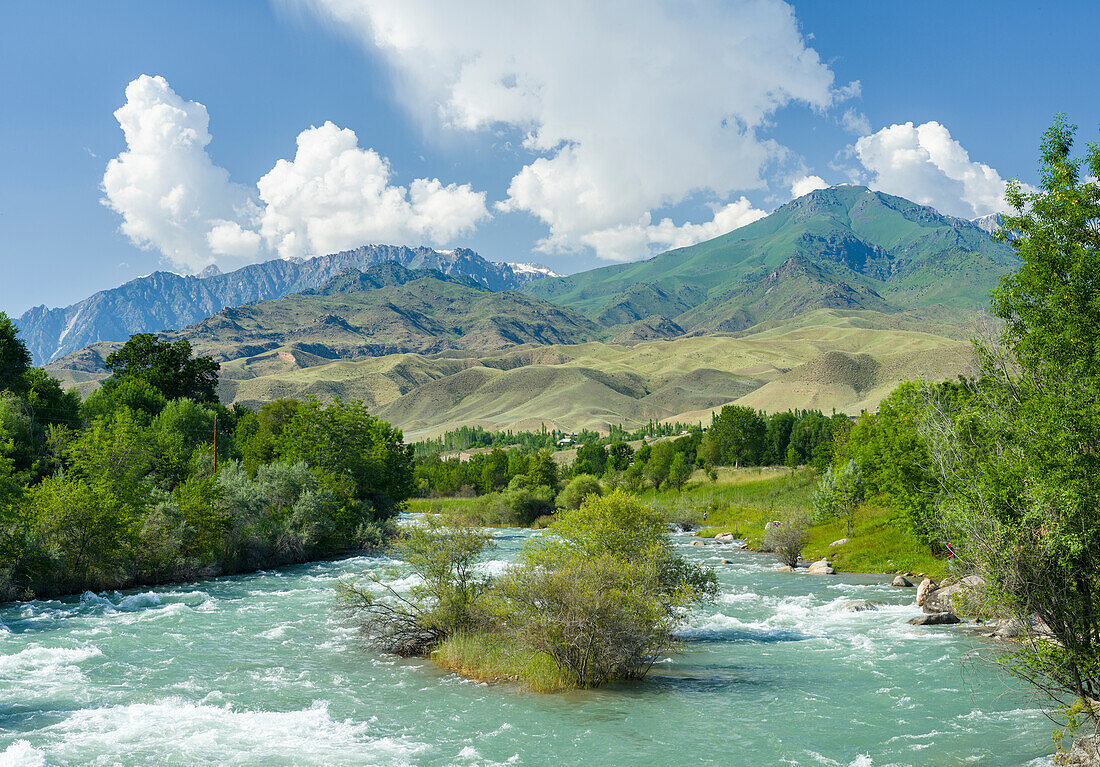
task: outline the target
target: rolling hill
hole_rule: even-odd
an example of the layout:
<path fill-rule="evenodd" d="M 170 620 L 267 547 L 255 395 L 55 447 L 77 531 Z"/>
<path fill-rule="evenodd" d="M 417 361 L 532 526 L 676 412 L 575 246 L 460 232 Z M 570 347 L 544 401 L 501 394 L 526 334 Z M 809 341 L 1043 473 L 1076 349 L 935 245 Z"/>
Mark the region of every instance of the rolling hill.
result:
<path fill-rule="evenodd" d="M 901 380 L 920 375 L 935 380 L 973 372 L 974 361 L 966 340 L 937 333 L 929 326 L 895 314 L 821 309 L 792 320 L 738 335 L 716 334 L 622 343 L 591 341 L 580 343 L 507 346 L 495 352 L 446 351 L 434 354 L 408 353 L 334 360 L 320 357 L 291 344 L 223 362 L 219 394 L 224 401 L 257 405 L 279 397 L 360 398 L 378 414 L 403 428 L 410 440 L 431 436 L 465 424 L 494 429 L 538 429 L 542 424 L 566 430 L 605 429 L 610 422 L 637 428 L 651 419 L 706 423 L 714 410 L 733 401 L 769 411 L 797 406 L 853 413 L 872 407 Z M 101 361 L 113 346 L 99 345 L 48 366 L 53 374 L 88 391 L 105 375 Z"/>

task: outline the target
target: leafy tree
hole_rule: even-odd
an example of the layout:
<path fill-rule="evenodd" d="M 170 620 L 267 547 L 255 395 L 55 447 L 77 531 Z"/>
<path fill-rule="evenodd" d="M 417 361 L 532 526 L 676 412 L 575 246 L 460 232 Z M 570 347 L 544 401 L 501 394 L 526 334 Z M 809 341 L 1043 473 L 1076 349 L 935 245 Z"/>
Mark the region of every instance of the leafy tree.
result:
<path fill-rule="evenodd" d="M 249 471 L 255 472 L 259 465 L 275 461 L 279 451 L 280 439 L 284 428 L 296 414 L 301 403 L 297 400 L 280 398 L 263 405 L 256 411 L 245 413 L 238 418 L 233 437 L 235 447 Z"/>
<path fill-rule="evenodd" d="M 527 472 L 527 484 L 531 487 L 537 487 L 542 486 L 550 488 L 556 492 L 559 479 L 559 469 L 550 452 L 543 450 L 531 459 Z"/>
<path fill-rule="evenodd" d="M 29 410 L 40 425 L 63 425 L 75 428 L 80 425 L 80 397 L 74 388 L 65 393 L 59 381 L 51 376 L 43 368 L 29 368 L 23 374 L 20 387 Z"/>
<path fill-rule="evenodd" d="M 658 488 L 667 481 L 673 458 L 677 453 L 674 446 L 671 442 L 663 441 L 652 446 L 648 459 L 645 464 L 645 477 L 652 483 L 653 487 Z"/>
<path fill-rule="evenodd" d="M 935 526 L 935 503 L 939 490 L 939 483 L 925 439 L 920 430 L 924 409 L 924 387 L 916 382 L 904 382 L 880 403 L 878 413 L 863 413 L 835 454 L 833 465 L 838 468 L 853 459 L 859 465 L 864 479 L 867 494 L 879 497 L 892 507 L 904 513 L 911 531 L 923 541 L 937 547 L 939 543 Z M 937 399 L 959 403 L 968 395 L 965 383 L 948 381 L 937 385 Z"/>
<path fill-rule="evenodd" d="M 0 390 L 19 388 L 22 376 L 31 364 L 31 356 L 22 340 L 18 336 L 18 329 L 10 318 L 4 312 L 0 311 Z"/>
<path fill-rule="evenodd" d="M 574 474 L 587 474 L 600 477 L 604 472 L 607 466 L 609 458 L 607 448 L 597 442 L 590 442 L 579 447 L 573 468 Z"/>
<path fill-rule="evenodd" d="M 1029 635 L 1007 662 L 1007 669 L 1033 682 L 1060 704 L 1072 728 L 1083 719 L 1095 726 L 1100 692 L 1100 477 L 1100 221 L 1100 144 L 1089 144 L 1084 160 L 1071 156 L 1075 129 L 1060 115 L 1044 136 L 1041 147 L 1041 190 L 1030 194 L 1010 181 L 1007 197 L 1015 212 L 1004 221 L 1002 235 L 1022 261 L 1018 272 L 1005 276 L 993 295 L 992 309 L 1005 323 L 999 342 L 977 339 L 983 375 L 969 386 L 969 400 L 961 404 L 928 391 L 931 411 L 923 427 L 942 488 L 939 509 L 944 539 L 950 544 L 960 566 L 982 575 L 999 605 L 1019 619 Z"/>
<path fill-rule="evenodd" d="M 106 358 L 105 365 L 113 374 L 115 379 L 135 378 L 144 381 L 157 389 L 166 400 L 183 398 L 202 403 L 214 403 L 218 401 L 216 393 L 220 365 L 208 356 L 192 358 L 192 347 L 187 340 L 181 339 L 173 343 L 164 341 L 149 333 L 134 334 L 124 345 Z"/>
<path fill-rule="evenodd" d="M 174 485 L 184 480 L 190 471 L 192 455 L 200 445 L 210 445 L 213 441 L 214 412 L 187 399 L 179 399 L 168 403 L 152 422 L 150 430 L 158 450 L 160 473 Z"/>
<path fill-rule="evenodd" d="M 371 415 L 363 403 L 358 401 L 347 403 L 338 400 L 325 407 L 315 401 L 303 402 L 283 426 L 274 452 L 281 460 L 292 463 L 303 461 L 309 466 L 339 475 L 347 475 L 355 482 L 357 498 L 368 500 L 381 515 L 388 517 L 396 514 L 398 505 L 411 495 L 413 488 L 413 462 L 411 448 L 404 444 L 401 431 Z"/>
<path fill-rule="evenodd" d="M 788 446 L 784 463 L 787 467 L 796 468 L 800 465 L 802 458 L 797 449 L 792 446 Z"/>
<path fill-rule="evenodd" d="M 22 477 L 17 473 L 14 462 L 9 455 L 15 450 L 14 441 L 9 436 L 3 425 L 0 423 L 0 510 L 6 508 L 16 500 L 21 493 L 24 482 Z"/>
<path fill-rule="evenodd" d="M 608 452 L 608 468 L 615 471 L 624 471 L 629 467 L 634 456 L 634 452 L 630 445 L 621 440 L 613 442 L 609 447 Z"/>
<path fill-rule="evenodd" d="M 494 448 L 486 458 L 482 470 L 482 490 L 487 493 L 498 489 L 506 485 L 508 481 L 508 467 L 509 463 L 507 454 L 501 448 Z"/>
<path fill-rule="evenodd" d="M 594 476 L 587 474 L 579 474 L 571 480 L 558 495 L 556 503 L 559 508 L 568 509 L 574 509 L 579 508 L 586 498 L 592 495 L 600 496 L 602 492 L 598 479 Z"/>
<path fill-rule="evenodd" d="M 746 406 L 726 405 L 721 411 L 712 417 L 712 424 L 703 441 L 709 443 L 704 449 L 705 457 L 716 465 L 756 465 L 760 463 L 763 453 L 766 425 L 762 416 L 756 411 Z"/>
<path fill-rule="evenodd" d="M 55 556 L 48 566 L 35 573 L 34 584 L 41 590 L 62 579 L 68 589 L 78 590 L 116 586 L 124 584 L 127 566 L 134 557 L 137 531 L 137 509 L 108 483 L 70 475 L 56 475 L 45 480 L 30 491 L 29 502 L 36 514 L 38 530 Z"/>
<path fill-rule="evenodd" d="M 767 418 L 764 439 L 763 463 L 773 465 L 785 462 L 790 441 L 790 436 L 797 419 L 793 413 L 788 411 L 773 414 Z"/>
<path fill-rule="evenodd" d="M 0 427 L 11 442 L 9 456 L 13 461 L 16 469 L 22 471 L 31 470 L 40 452 L 41 434 L 24 400 L 12 391 L 0 391 Z"/>
<path fill-rule="evenodd" d="M 683 453 L 677 452 L 670 461 L 667 483 L 677 490 L 681 490 L 691 476 L 693 469 L 692 465 L 688 463 Z"/>
<path fill-rule="evenodd" d="M 831 467 L 827 467 L 813 496 L 814 509 L 819 518 L 837 517 L 845 520 L 848 534 L 851 534 L 855 511 L 863 500 L 865 492 L 862 471 L 858 463 L 849 461 L 835 470 Z"/>
<path fill-rule="evenodd" d="M 81 407 L 81 416 L 84 421 L 90 422 L 100 417 L 106 417 L 119 408 L 127 408 L 136 413 L 142 413 L 148 421 L 162 410 L 167 401 L 161 391 L 144 379 L 128 377 L 107 379 L 101 387 L 93 392 L 86 398 Z"/>
<path fill-rule="evenodd" d="M 811 462 L 814 457 L 814 451 L 820 444 L 831 443 L 833 435 L 833 421 L 818 412 L 812 411 L 803 414 L 792 427 L 789 443 L 790 447 L 794 448 L 800 457 L 800 463 L 807 464 Z"/>

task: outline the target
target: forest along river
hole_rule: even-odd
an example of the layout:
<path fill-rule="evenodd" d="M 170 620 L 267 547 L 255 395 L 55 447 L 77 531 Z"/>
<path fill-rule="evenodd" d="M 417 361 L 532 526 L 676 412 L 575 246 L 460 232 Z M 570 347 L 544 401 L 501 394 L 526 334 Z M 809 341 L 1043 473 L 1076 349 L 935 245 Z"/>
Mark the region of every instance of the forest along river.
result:
<path fill-rule="evenodd" d="M 950 628 L 905 625 L 917 613 L 913 589 L 890 588 L 883 577 L 780 574 L 773 558 L 716 546 L 691 546 L 688 535 L 673 539 L 685 556 L 713 564 L 721 580 L 719 602 L 695 611 L 683 636 L 686 652 L 658 663 L 647 681 L 561 695 L 541 695 L 461 680 L 424 660 L 402 660 L 369 653 L 332 617 L 333 585 L 338 578 L 378 568 L 406 586 L 411 581 L 391 560 L 361 557 L 140 592 L 11 605 L 0 609 L 0 765 L 653 765 L 832 765 L 866 767 L 893 765 L 1049 765 L 1051 723 L 997 673 L 961 660 L 986 643 Z M 499 571 L 515 555 L 530 531 L 500 530 L 488 570 Z M 877 612 L 847 612 L 843 604 L 859 598 L 887 603 Z"/>

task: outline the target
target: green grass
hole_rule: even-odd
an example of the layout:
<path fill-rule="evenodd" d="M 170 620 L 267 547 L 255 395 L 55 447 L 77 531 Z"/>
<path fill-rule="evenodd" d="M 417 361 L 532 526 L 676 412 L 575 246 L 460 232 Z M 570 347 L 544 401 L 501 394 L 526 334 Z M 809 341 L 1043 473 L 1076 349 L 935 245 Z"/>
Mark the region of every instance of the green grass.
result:
<path fill-rule="evenodd" d="M 673 520 L 704 525 L 698 535 L 711 538 L 721 532 L 731 532 L 747 541 L 754 548 L 762 539 L 766 522 L 782 518 L 786 513 L 801 511 L 812 515 L 812 496 L 817 479 L 808 469 L 720 469 L 718 481 L 712 483 L 698 471 L 683 491 L 649 491 L 641 495 L 649 502 L 666 509 Z M 872 501 L 859 509 L 854 520 L 852 534 L 848 534 L 843 520 L 832 520 L 811 526 L 803 559 L 818 559 L 826 555 L 838 571 L 877 573 L 914 572 L 941 579 L 946 573 L 946 560 L 934 555 L 910 533 L 901 514 Z M 845 537 L 850 539 L 846 545 L 830 548 L 829 544 Z M 706 521 L 701 518 L 704 509 L 707 513 Z"/>
<path fill-rule="evenodd" d="M 444 667 L 464 677 L 486 682 L 501 682 L 512 683 L 535 692 L 559 692 L 578 688 L 574 675 L 559 666 L 549 655 L 524 648 L 497 634 L 487 633 L 460 633 L 446 639 L 431 653 L 431 658 Z"/>

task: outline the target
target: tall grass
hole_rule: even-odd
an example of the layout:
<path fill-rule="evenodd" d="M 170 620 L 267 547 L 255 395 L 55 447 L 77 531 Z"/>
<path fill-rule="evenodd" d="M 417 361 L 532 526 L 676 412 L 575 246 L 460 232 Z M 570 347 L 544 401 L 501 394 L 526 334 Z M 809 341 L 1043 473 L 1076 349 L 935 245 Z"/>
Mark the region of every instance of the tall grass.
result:
<path fill-rule="evenodd" d="M 559 666 L 549 655 L 516 645 L 510 638 L 490 633 L 458 633 L 444 640 L 432 653 L 432 659 L 446 668 L 464 677 L 486 682 L 509 682 L 535 692 L 559 692 L 578 688 L 575 675 Z"/>

